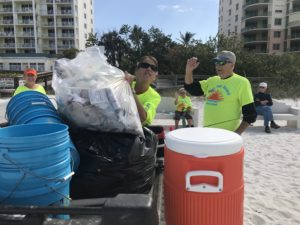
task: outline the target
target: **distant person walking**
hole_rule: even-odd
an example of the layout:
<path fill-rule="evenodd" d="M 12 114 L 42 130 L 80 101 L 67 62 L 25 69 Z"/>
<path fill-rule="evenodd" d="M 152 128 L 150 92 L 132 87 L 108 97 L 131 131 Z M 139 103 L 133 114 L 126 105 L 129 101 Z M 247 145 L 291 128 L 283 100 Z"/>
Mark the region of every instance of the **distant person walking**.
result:
<path fill-rule="evenodd" d="M 13 95 L 14 96 L 22 92 L 27 91 L 37 91 L 43 94 L 46 94 L 46 92 L 43 86 L 38 84 L 36 84 L 37 75 L 37 71 L 36 70 L 31 68 L 32 69 L 26 69 L 23 76 L 25 81 L 25 84 L 18 87 L 15 91 Z"/>
<path fill-rule="evenodd" d="M 198 96 L 204 95 L 205 97 L 203 120 L 203 127 L 211 127 L 220 128 L 236 132 L 236 133 L 241 134 L 248 128 L 251 123 L 255 122 L 257 115 L 253 99 L 253 95 L 250 83 L 248 79 L 239 75 L 234 73 L 234 69 L 236 61 L 236 57 L 234 53 L 229 51 L 220 51 L 213 60 L 217 74 L 219 74 L 211 77 L 206 80 L 194 81 L 193 76 L 193 71 L 198 67 L 200 63 L 197 58 L 194 57 L 187 60 L 185 78 L 185 88 L 190 94 Z M 243 115 L 242 121 L 240 122 L 241 115 Z"/>
<path fill-rule="evenodd" d="M 259 89 L 257 93 L 255 94 L 254 99 L 255 104 L 257 113 L 259 115 L 263 115 L 264 119 L 265 132 L 267 133 L 271 133 L 270 127 L 271 125 L 271 128 L 277 129 L 281 127 L 275 123 L 273 119 L 273 115 L 272 108 L 273 103 L 271 95 L 268 93 L 266 93 L 267 89 L 268 86 L 266 82 L 261 82 L 259 85 Z"/>

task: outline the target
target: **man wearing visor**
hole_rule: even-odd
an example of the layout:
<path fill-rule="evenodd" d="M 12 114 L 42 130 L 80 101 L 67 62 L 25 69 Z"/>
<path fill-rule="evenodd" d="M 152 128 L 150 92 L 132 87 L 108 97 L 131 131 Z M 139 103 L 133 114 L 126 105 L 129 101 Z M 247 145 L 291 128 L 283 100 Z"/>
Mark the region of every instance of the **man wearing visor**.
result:
<path fill-rule="evenodd" d="M 198 67 L 200 63 L 197 58 L 193 57 L 187 60 L 185 78 L 185 89 L 191 94 L 197 96 L 205 95 L 205 98 L 203 120 L 203 127 L 209 127 L 220 128 L 236 132 L 241 135 L 249 126 L 250 124 L 255 122 L 257 117 L 250 83 L 248 79 L 239 75 L 234 72 L 236 57 L 234 53 L 229 51 L 222 51 L 217 54 L 217 57 L 213 59 L 217 75 L 211 77 L 206 80 L 196 81 L 193 80 L 193 71 Z M 242 121 L 240 121 L 242 115 Z"/>

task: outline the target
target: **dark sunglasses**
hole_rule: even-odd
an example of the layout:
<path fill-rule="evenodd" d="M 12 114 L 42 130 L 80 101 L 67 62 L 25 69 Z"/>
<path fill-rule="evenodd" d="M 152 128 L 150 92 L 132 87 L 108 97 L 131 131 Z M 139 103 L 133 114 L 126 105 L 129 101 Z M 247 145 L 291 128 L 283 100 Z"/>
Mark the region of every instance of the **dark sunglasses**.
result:
<path fill-rule="evenodd" d="M 228 63 L 232 63 L 229 61 L 215 61 L 214 64 L 217 65 L 221 65 L 222 66 Z"/>
<path fill-rule="evenodd" d="M 157 66 L 149 64 L 150 63 L 145 63 L 143 62 L 138 64 L 138 68 L 148 69 L 150 67 L 152 71 L 153 71 L 157 72 L 158 70 Z"/>

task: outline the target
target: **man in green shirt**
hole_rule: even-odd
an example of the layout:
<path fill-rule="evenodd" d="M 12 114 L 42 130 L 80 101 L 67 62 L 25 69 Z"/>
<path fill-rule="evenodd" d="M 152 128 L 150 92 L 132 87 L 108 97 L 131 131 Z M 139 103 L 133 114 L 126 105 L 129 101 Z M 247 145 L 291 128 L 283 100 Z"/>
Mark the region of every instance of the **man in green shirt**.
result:
<path fill-rule="evenodd" d="M 139 115 L 142 125 L 146 126 L 151 124 L 156 114 L 156 110 L 161 100 L 160 96 L 150 85 L 156 80 L 158 73 L 158 63 L 155 57 L 151 56 L 145 56 L 140 59 L 135 72 L 135 76 L 125 72 L 125 78 L 129 83 L 131 85 Z"/>
<path fill-rule="evenodd" d="M 194 57 L 187 60 L 185 79 L 185 89 L 193 95 L 199 96 L 204 95 L 205 99 L 203 121 L 203 127 L 211 127 L 220 128 L 236 132 L 236 133 L 241 134 L 248 128 L 251 123 L 255 122 L 257 115 L 255 108 L 251 86 L 249 80 L 233 72 L 236 60 L 236 57 L 234 53 L 229 51 L 221 51 L 213 61 L 218 75 L 213 76 L 204 81 L 194 82 L 193 77 L 193 71 L 198 67 L 200 63 L 197 58 Z M 242 121 L 240 121 L 241 115 L 243 115 Z"/>

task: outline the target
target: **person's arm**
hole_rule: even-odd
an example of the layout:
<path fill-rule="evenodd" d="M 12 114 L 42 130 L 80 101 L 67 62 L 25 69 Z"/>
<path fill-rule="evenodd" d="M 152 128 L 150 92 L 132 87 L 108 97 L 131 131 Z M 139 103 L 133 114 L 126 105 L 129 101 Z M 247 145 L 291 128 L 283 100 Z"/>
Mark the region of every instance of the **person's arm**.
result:
<path fill-rule="evenodd" d="M 144 107 L 140 102 L 136 94 L 135 93 L 134 91 L 133 94 L 137 108 L 140 119 L 143 124 L 146 121 L 147 117 L 147 113 L 145 109 L 144 108 Z"/>
<path fill-rule="evenodd" d="M 197 81 L 194 82 L 190 84 L 184 84 L 184 87 L 191 95 L 196 96 L 202 96 L 204 93 L 199 82 Z"/>
<path fill-rule="evenodd" d="M 273 104 L 272 98 L 270 94 L 268 94 L 267 97 L 268 103 L 267 104 L 268 106 L 272 106 Z"/>
<path fill-rule="evenodd" d="M 255 122 L 257 117 L 257 114 L 254 103 L 252 103 L 242 106 L 242 110 L 243 118 L 241 123 L 237 130 L 234 131 L 240 135 L 248 128 L 250 124 Z"/>
<path fill-rule="evenodd" d="M 186 64 L 185 77 L 185 84 L 189 84 L 193 83 L 193 73 L 194 69 L 196 69 L 199 65 L 198 59 L 195 57 L 191 57 L 193 58 L 188 59 Z"/>
<path fill-rule="evenodd" d="M 135 92 L 134 87 L 132 87 L 132 83 L 135 79 L 135 76 L 132 75 L 126 71 L 124 72 L 125 78 L 125 79 L 129 84 L 132 89 L 132 91 L 137 108 L 140 119 L 142 123 L 147 119 L 147 113 L 143 106 L 140 102 Z"/>

